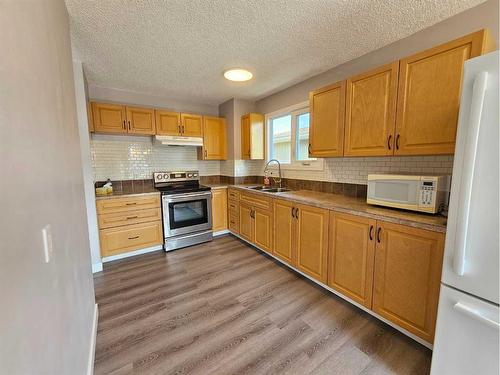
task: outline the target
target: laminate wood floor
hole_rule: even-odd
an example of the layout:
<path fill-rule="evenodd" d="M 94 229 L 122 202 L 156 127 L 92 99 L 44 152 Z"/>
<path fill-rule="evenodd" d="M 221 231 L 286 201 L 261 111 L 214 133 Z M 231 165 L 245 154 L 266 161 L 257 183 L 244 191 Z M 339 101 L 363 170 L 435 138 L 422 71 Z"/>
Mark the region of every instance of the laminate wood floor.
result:
<path fill-rule="evenodd" d="M 325 290 L 256 249 L 229 235 L 220 237 L 211 242 L 167 253 L 161 251 L 105 264 L 103 271 L 94 277 L 96 297 L 99 308 L 99 319 L 95 363 L 95 374 L 323 374 L 429 374 L 431 351 L 333 294 Z"/>

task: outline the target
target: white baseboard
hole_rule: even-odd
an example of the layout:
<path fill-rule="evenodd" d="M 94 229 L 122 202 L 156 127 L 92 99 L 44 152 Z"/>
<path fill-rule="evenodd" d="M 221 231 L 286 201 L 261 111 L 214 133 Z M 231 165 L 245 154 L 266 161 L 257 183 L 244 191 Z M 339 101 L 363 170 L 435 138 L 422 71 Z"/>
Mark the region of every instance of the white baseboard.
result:
<path fill-rule="evenodd" d="M 240 239 L 246 242 L 252 246 L 262 251 L 266 254 L 275 259 L 286 266 L 317 284 L 350 303 L 394 328 L 409 337 L 426 347 L 432 350 L 434 346 L 421 338 L 390 321 L 381 316 L 377 314 L 373 311 L 353 300 L 347 297 L 329 286 L 318 281 L 294 267 L 283 261 L 277 257 L 260 248 L 252 243 L 236 234 L 232 233 L 231 234 Z"/>
<path fill-rule="evenodd" d="M 214 237 L 230 233 L 231 232 L 227 229 L 224 230 L 213 232 L 213 235 Z"/>
<path fill-rule="evenodd" d="M 89 357 L 88 362 L 87 375 L 93 375 L 94 369 L 95 350 L 96 346 L 97 327 L 98 325 L 98 305 L 96 302 L 94 309 L 93 323 L 90 341 Z"/>
<path fill-rule="evenodd" d="M 92 273 L 94 273 L 101 272 L 103 270 L 103 266 L 101 261 L 100 263 L 92 264 Z"/>
<path fill-rule="evenodd" d="M 163 245 L 157 245 L 155 246 L 154 246 L 125 253 L 106 257 L 101 258 L 103 263 L 126 258 L 151 252 L 163 249 Z"/>

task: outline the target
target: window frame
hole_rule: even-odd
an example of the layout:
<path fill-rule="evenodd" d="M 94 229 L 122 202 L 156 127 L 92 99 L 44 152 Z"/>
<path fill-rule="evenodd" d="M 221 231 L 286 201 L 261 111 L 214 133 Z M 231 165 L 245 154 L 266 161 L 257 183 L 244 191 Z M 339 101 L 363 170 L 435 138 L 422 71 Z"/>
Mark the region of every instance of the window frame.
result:
<path fill-rule="evenodd" d="M 265 114 L 266 134 L 266 163 L 271 159 L 272 151 L 272 119 L 288 115 L 291 115 L 291 156 L 290 154 L 291 162 L 289 163 L 282 163 L 281 168 L 285 170 L 301 170 L 324 171 L 324 161 L 321 157 L 314 160 L 297 160 L 297 117 L 301 114 L 310 112 L 309 101 L 305 101 L 267 114 Z M 277 165 L 274 163 L 268 167 L 272 170 L 277 170 Z"/>

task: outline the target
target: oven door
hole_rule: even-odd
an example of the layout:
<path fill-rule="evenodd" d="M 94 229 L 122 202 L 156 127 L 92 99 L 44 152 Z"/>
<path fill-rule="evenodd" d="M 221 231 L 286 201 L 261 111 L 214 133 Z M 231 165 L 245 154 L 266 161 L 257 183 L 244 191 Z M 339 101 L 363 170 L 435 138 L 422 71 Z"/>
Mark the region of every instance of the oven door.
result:
<path fill-rule="evenodd" d="M 165 238 L 199 231 L 210 230 L 212 226 L 211 199 L 211 190 L 206 192 L 182 194 L 176 195 L 166 195 L 162 197 L 163 221 Z"/>

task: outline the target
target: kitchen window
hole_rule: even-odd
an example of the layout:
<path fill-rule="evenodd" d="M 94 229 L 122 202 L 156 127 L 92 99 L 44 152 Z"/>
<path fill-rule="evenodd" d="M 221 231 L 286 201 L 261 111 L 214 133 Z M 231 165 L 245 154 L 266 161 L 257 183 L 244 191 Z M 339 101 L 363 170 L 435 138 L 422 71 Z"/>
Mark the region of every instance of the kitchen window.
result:
<path fill-rule="evenodd" d="M 309 158 L 308 152 L 309 144 L 309 125 L 310 119 L 308 102 L 304 102 L 297 105 L 278 111 L 266 115 L 266 122 L 268 129 L 268 141 L 267 160 L 276 159 L 280 161 L 282 168 L 286 169 L 323 170 L 323 159 Z"/>

